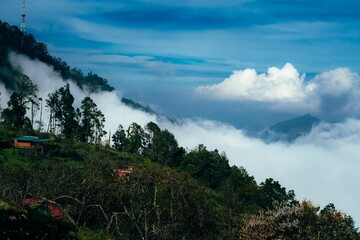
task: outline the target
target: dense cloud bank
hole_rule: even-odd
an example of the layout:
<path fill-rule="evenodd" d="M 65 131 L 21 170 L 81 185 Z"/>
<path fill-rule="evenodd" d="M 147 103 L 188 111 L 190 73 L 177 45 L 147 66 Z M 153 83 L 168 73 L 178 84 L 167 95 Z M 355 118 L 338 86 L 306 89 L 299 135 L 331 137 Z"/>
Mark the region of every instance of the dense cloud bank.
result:
<path fill-rule="evenodd" d="M 282 68 L 270 67 L 266 73 L 258 73 L 253 69 L 247 69 L 233 72 L 231 76 L 220 83 L 208 86 L 200 86 L 195 90 L 200 94 L 210 98 L 214 98 L 219 100 L 246 101 L 256 101 L 267 105 L 275 111 L 292 112 L 300 111 L 314 114 L 326 120 L 333 121 L 343 120 L 349 117 L 360 117 L 360 105 L 356 103 L 360 100 L 360 76 L 346 68 L 339 68 L 319 74 L 309 81 L 305 81 L 305 74 L 300 74 L 292 64 L 288 63 Z"/>
<path fill-rule="evenodd" d="M 299 199 L 307 198 L 324 207 L 328 203 L 333 202 L 337 208 L 342 210 L 354 217 L 358 226 L 360 221 L 360 212 L 358 206 L 359 193 L 354 188 L 360 184 L 360 176 L 358 172 L 360 168 L 360 154 L 358 150 L 360 143 L 360 121 L 355 118 L 349 118 L 351 110 L 357 112 L 356 102 L 351 102 L 359 97 L 359 76 L 346 69 L 338 69 L 316 76 L 312 81 L 305 83 L 302 76 L 297 73 L 294 67 L 288 64 L 282 69 L 270 69 L 267 75 L 259 75 L 251 71 L 239 73 L 235 76 L 250 74 L 254 78 L 253 86 L 257 86 L 257 93 L 264 87 L 268 88 L 272 85 L 282 88 L 289 85 L 293 86 L 292 90 L 281 99 L 271 99 L 271 93 L 269 89 L 264 89 L 268 94 L 261 100 L 266 101 L 272 100 L 278 104 L 288 98 L 293 102 L 298 103 L 310 96 L 314 99 L 318 110 L 325 110 L 330 103 L 322 101 L 328 98 L 333 99 L 343 99 L 335 106 L 342 118 L 346 120 L 335 123 L 320 122 L 308 135 L 301 137 L 291 144 L 282 142 L 268 144 L 258 139 L 246 136 L 242 130 L 223 123 L 201 119 L 190 119 L 180 120 L 175 124 L 165 120 L 158 120 L 156 116 L 147 114 L 130 108 L 121 103 L 121 97 L 119 93 L 115 92 L 90 93 L 80 89 L 69 80 L 71 91 L 76 100 L 75 107 L 79 107 L 81 101 L 85 96 L 89 96 L 93 99 L 104 114 L 106 119 L 105 130 L 113 133 L 120 123 L 126 128 L 131 122 L 136 122 L 143 126 L 150 121 L 156 122 L 163 128 L 167 128 L 173 133 L 181 146 L 191 149 L 202 143 L 210 149 L 216 149 L 226 152 L 231 165 L 243 166 L 260 182 L 270 177 L 277 180 L 288 189 L 294 189 Z M 10 59 L 13 66 L 31 78 L 39 87 L 39 97 L 46 99 L 47 94 L 66 84 L 52 68 L 38 61 L 16 54 L 11 54 Z M 3 107 L 8 99 L 9 93 L 0 85 Z M 210 88 L 202 88 L 198 90 L 208 93 L 215 91 Z M 285 85 L 281 85 L 281 79 L 291 79 Z M 254 95 L 249 87 L 247 99 Z M 260 80 L 269 82 L 263 86 Z"/>

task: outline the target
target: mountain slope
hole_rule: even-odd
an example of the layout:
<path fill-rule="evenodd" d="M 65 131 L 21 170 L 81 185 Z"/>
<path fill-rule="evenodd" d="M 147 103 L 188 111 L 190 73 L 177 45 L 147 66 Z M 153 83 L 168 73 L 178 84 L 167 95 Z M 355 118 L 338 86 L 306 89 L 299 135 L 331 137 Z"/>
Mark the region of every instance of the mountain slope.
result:
<path fill-rule="evenodd" d="M 16 89 L 16 80 L 19 76 L 21 74 L 12 67 L 8 59 L 8 55 L 10 52 L 14 52 L 25 55 L 32 59 L 37 59 L 49 65 L 53 66 L 54 70 L 58 72 L 63 79 L 71 79 L 82 89 L 85 85 L 91 92 L 106 91 L 111 91 L 115 89 L 108 84 L 107 80 L 91 72 L 84 74 L 80 69 L 72 68 L 64 61 L 62 59 L 51 56 L 45 43 L 37 42 L 32 34 L 24 33 L 19 30 L 16 26 L 10 26 L 8 23 L 0 21 L 0 81 L 3 82 L 8 89 Z"/>
<path fill-rule="evenodd" d="M 55 71 L 59 73 L 63 79 L 71 79 L 82 89 L 85 87 L 92 92 L 110 91 L 115 90 L 105 79 L 92 72 L 85 74 L 79 69 L 70 67 L 66 62 L 59 58 L 51 56 L 45 43 L 37 42 L 33 35 L 21 32 L 16 26 L 10 26 L 8 23 L 0 21 L 0 82 L 4 83 L 5 87 L 8 89 L 13 90 L 17 89 L 17 82 L 21 75 L 21 73 L 14 69 L 9 61 L 8 56 L 9 52 L 14 52 L 25 55 L 32 59 L 37 59 L 53 67 Z M 155 115 L 155 112 L 148 106 L 144 106 L 128 98 L 123 98 L 122 102 L 126 105 L 134 109 Z"/>
<path fill-rule="evenodd" d="M 276 132 L 283 133 L 290 135 L 294 135 L 304 133 L 309 133 L 314 125 L 320 122 L 320 119 L 319 119 L 315 117 L 310 114 L 305 114 L 305 115 L 292 119 L 280 122 L 270 127 L 271 130 Z"/>
<path fill-rule="evenodd" d="M 321 120 L 315 117 L 310 114 L 307 114 L 288 120 L 283 121 L 275 124 L 269 128 L 264 130 L 260 133 L 260 137 L 267 142 L 282 141 L 289 141 L 289 142 L 293 141 L 299 137 L 308 134 L 312 130 L 313 126 L 317 125 Z"/>

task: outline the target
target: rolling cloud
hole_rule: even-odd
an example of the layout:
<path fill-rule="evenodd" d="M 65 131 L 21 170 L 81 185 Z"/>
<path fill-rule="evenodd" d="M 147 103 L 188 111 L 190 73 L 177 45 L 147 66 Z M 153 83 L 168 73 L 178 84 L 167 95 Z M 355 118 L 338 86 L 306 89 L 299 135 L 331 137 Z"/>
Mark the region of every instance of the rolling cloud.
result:
<path fill-rule="evenodd" d="M 222 123 L 205 120 L 193 120 L 189 119 L 183 121 L 181 125 L 164 125 L 174 133 L 180 145 L 191 149 L 201 142 L 210 149 L 217 149 L 221 152 L 224 151 L 228 157 L 231 165 L 242 166 L 259 182 L 271 177 L 277 180 L 288 189 L 294 189 L 298 199 L 309 199 L 322 208 L 329 203 L 334 203 L 337 208 L 352 216 L 358 227 L 360 222 L 360 212 L 358 206 L 358 202 L 360 198 L 360 193 L 354 190 L 360 183 L 360 176 L 357 171 L 360 167 L 358 147 L 360 143 L 360 121 L 355 119 L 349 119 L 343 122 L 334 124 L 324 123 L 319 124 L 309 135 L 305 136 L 290 144 L 280 142 L 267 144 L 258 139 L 247 137 L 243 131 Z"/>
<path fill-rule="evenodd" d="M 71 94 L 75 97 L 74 107 L 76 108 L 81 106 L 81 102 L 86 96 L 90 96 L 101 110 L 106 117 L 105 130 L 108 131 L 115 132 L 120 122 L 126 129 L 133 121 L 143 125 L 151 121 L 156 121 L 156 116 L 132 109 L 121 102 L 122 97 L 121 93 L 114 91 L 110 92 L 90 93 L 89 91 L 80 89 L 70 78 L 66 80 L 70 85 Z M 65 85 L 65 81 L 61 78 L 59 74 L 53 70 L 53 68 L 37 60 L 32 60 L 25 56 L 12 53 L 9 56 L 10 61 L 14 68 L 25 74 L 37 85 L 39 90 L 38 97 L 47 98 L 48 93 L 54 92 L 56 90 Z M 45 112 L 44 120 L 46 124 L 46 111 Z M 3 102 L 8 101 L 4 97 Z"/>

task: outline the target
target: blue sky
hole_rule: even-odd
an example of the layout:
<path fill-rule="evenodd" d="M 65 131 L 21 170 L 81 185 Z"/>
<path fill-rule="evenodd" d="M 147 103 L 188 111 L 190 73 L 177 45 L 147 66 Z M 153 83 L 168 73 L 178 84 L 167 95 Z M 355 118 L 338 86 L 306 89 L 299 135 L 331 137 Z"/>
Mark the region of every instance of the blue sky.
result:
<path fill-rule="evenodd" d="M 103 1 L 90 0 L 84 1 L 57 0 L 59 1 L 29 0 L 27 4 L 27 31 L 35 35 L 38 40 L 46 43 L 52 54 L 65 60 L 72 66 L 97 73 L 104 77 L 127 97 L 152 106 L 159 111 L 175 117 L 202 117 L 224 121 L 241 127 L 251 125 L 259 127 L 271 124 L 282 119 L 306 113 L 308 109 L 296 111 L 274 111 L 272 106 L 265 102 L 232 99 L 224 101 L 198 95 L 196 88 L 218 84 L 231 76 L 233 71 L 253 68 L 259 73 L 265 73 L 269 67 L 281 68 L 287 63 L 291 63 L 300 74 L 307 73 L 306 81 L 316 74 L 342 67 L 348 68 L 354 72 L 360 72 L 360 9 L 360 2 L 353 0 L 294 0 L 290 1 L 278 0 L 266 0 L 184 1 L 174 0 L 166 1 L 154 0 L 120 1 L 111 0 Z M 0 19 L 15 25 L 20 25 L 21 1 L 3 0 L 0 9 Z"/>

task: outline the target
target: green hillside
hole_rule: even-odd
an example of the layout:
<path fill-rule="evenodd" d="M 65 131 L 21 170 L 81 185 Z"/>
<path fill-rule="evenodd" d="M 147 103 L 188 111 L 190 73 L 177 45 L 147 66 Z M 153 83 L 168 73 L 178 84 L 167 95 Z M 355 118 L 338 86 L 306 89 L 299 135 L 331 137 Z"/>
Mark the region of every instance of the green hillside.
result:
<path fill-rule="evenodd" d="M 0 204 L 1 234 L 5 237 L 24 237 L 30 234 L 35 240 L 37 236 L 55 236 L 61 230 L 62 235 L 50 239 L 267 239 L 263 236 L 269 236 L 273 239 L 315 239 L 320 234 L 325 239 L 360 239 L 351 217 L 339 211 L 331 204 L 321 210 L 309 201 L 298 202 L 293 191 L 288 191 L 276 181 L 270 178 L 258 185 L 244 168 L 229 165 L 226 155 L 215 150 L 212 151 L 201 145 L 188 152 L 178 146 L 172 134 L 165 130 L 159 130 L 153 122 L 145 126 L 149 135 L 126 135 L 122 144 L 109 147 L 81 142 L 60 137 L 53 138 L 43 133 L 39 135 L 43 138 L 50 137 L 51 141 L 25 149 L 12 148 L 8 141 L 25 130 L 1 125 L 1 134 L 4 138 L 0 154 Z M 62 210 L 61 219 L 53 219 L 48 208 L 49 203 Z M 121 178 L 114 170 L 131 167 L 132 171 Z M 135 146 L 135 138 L 146 138 L 151 144 Z M 42 200 L 39 204 L 29 206 L 23 204 L 24 199 Z M 46 224 L 46 228 L 38 227 Z"/>
<path fill-rule="evenodd" d="M 84 74 L 80 69 L 72 68 L 64 61 L 62 59 L 51 56 L 47 49 L 46 44 L 36 41 L 33 35 L 21 32 L 16 26 L 10 26 L 8 23 L 0 21 L 0 81 L 4 82 L 5 86 L 10 89 L 17 89 L 17 81 L 12 80 L 19 78 L 20 73 L 12 68 L 9 62 L 8 57 L 9 52 L 14 52 L 26 55 L 32 59 L 38 59 L 43 62 L 52 66 L 55 71 L 59 72 L 63 79 L 71 79 L 77 83 L 80 88 L 87 86 L 92 92 L 103 91 L 110 91 L 115 89 L 108 84 L 107 80 L 91 72 Z"/>

